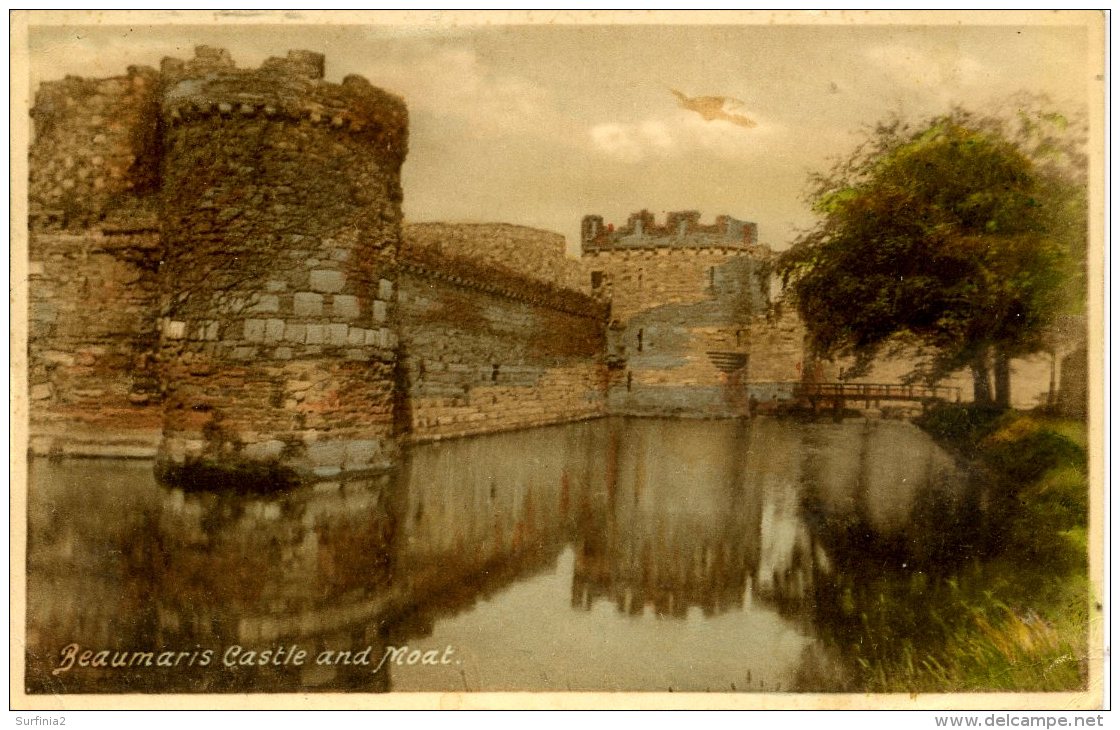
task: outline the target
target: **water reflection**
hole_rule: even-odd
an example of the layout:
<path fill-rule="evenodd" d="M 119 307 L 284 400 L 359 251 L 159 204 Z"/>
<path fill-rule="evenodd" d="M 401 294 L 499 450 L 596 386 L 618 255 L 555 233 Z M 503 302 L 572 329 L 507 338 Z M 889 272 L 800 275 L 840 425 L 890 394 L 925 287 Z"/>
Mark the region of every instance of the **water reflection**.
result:
<path fill-rule="evenodd" d="M 802 424 L 760 419 L 753 422 L 608 419 L 414 447 L 396 474 L 360 481 L 321 484 L 273 496 L 238 496 L 168 490 L 152 482 L 150 465 L 113 461 L 33 462 L 29 497 L 28 690 L 32 692 L 236 692 L 438 690 L 698 690 L 731 691 L 807 689 L 805 677 L 837 661 L 834 623 L 851 577 L 871 568 L 858 555 L 872 541 L 902 548 L 881 554 L 928 561 L 962 550 L 959 541 L 931 538 L 947 517 L 972 509 L 955 464 L 915 427 L 897 421 Z M 80 666 L 80 651 L 89 650 L 85 664 L 112 663 L 116 651 L 142 654 L 133 666 Z M 58 673 L 61 651 L 74 643 L 74 666 Z"/>
<path fill-rule="evenodd" d="M 600 598 L 612 601 L 620 612 L 641 616 L 648 606 L 656 615 L 682 617 L 695 606 L 707 617 L 743 607 L 746 587 L 757 568 L 761 492 L 751 488 L 751 477 L 740 460 L 732 458 L 745 443 L 746 424 L 702 421 L 680 430 L 671 422 L 652 420 L 615 421 L 607 430 L 606 452 L 599 483 L 592 482 L 580 506 L 571 605 L 587 610 Z M 665 438 L 666 428 L 675 432 L 670 440 Z"/>

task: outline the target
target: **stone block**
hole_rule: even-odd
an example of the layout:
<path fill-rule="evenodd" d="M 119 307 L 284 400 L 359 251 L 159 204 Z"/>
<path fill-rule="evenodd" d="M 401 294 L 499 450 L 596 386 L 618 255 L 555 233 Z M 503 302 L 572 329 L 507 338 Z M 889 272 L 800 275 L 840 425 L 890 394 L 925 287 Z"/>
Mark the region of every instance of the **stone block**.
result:
<path fill-rule="evenodd" d="M 264 335 L 265 341 L 272 342 L 280 341 L 284 337 L 285 325 L 284 320 L 278 319 L 267 319 Z"/>
<path fill-rule="evenodd" d="M 325 340 L 325 327 L 322 325 L 306 325 L 306 338 L 305 340 L 307 344 L 323 344 Z"/>
<path fill-rule="evenodd" d="M 249 311 L 255 313 L 273 313 L 279 311 L 279 298 L 274 294 L 265 294 L 259 296 Z"/>
<path fill-rule="evenodd" d="M 358 297 L 350 295 L 334 295 L 332 301 L 332 308 L 333 316 L 342 317 L 353 319 L 358 317 L 360 313 Z"/>
<path fill-rule="evenodd" d="M 278 440 L 269 440 L 246 445 L 242 453 L 247 458 L 257 460 L 271 460 L 278 459 L 284 447 L 283 442 Z"/>
<path fill-rule="evenodd" d="M 378 283 L 378 299 L 387 300 L 385 301 L 391 300 L 393 293 L 393 282 L 386 279 L 380 279 Z"/>
<path fill-rule="evenodd" d="M 310 288 L 316 292 L 331 293 L 341 292 L 345 284 L 345 277 L 343 273 L 335 270 L 320 269 L 310 271 Z"/>
<path fill-rule="evenodd" d="M 346 466 L 350 469 L 359 469 L 368 468 L 382 457 L 379 441 L 371 440 L 351 440 L 346 445 Z"/>
<path fill-rule="evenodd" d="M 323 298 L 322 294 L 310 292 L 299 292 L 294 295 L 293 302 L 293 311 L 296 316 L 318 316 L 322 315 L 323 309 Z"/>
<path fill-rule="evenodd" d="M 239 360 L 251 360 L 256 358 L 257 350 L 255 347 L 234 347 L 230 354 L 232 359 Z"/>
<path fill-rule="evenodd" d="M 288 360 L 292 359 L 293 353 L 291 347 L 279 347 L 274 350 L 273 355 L 274 359 L 281 360 Z"/>
<path fill-rule="evenodd" d="M 32 386 L 30 389 L 30 398 L 33 400 L 42 400 L 49 399 L 52 394 L 51 386 L 48 384 L 38 384 Z"/>
<path fill-rule="evenodd" d="M 373 314 L 375 321 L 384 322 L 387 318 L 387 303 L 379 299 L 374 301 L 373 306 Z"/>
<path fill-rule="evenodd" d="M 361 346 L 365 344 L 366 335 L 367 331 L 361 328 L 351 327 L 348 333 L 348 344 L 354 346 Z"/>
<path fill-rule="evenodd" d="M 75 364 L 75 359 L 72 354 L 60 351 L 52 351 L 48 350 L 41 353 L 41 359 L 45 362 L 57 365 L 67 366 L 71 366 Z"/>
<path fill-rule="evenodd" d="M 340 441 L 327 441 L 329 442 L 308 443 L 306 453 L 307 458 L 313 467 L 340 467 L 345 463 L 347 455 L 346 451 L 347 443 Z"/>
<path fill-rule="evenodd" d="M 289 342 L 302 343 L 306 342 L 306 331 L 307 327 L 302 323 L 292 323 L 286 323 L 284 331 L 284 340 Z"/>
<path fill-rule="evenodd" d="M 266 282 L 266 290 L 269 292 L 281 292 L 287 290 L 287 282 L 280 280 L 271 280 Z"/>
<path fill-rule="evenodd" d="M 345 324 L 332 324 L 327 325 L 326 344 L 337 345 L 345 345 L 348 341 L 348 333 L 349 327 Z"/>
<path fill-rule="evenodd" d="M 182 321 L 166 321 L 164 327 L 164 336 L 169 339 L 181 339 L 185 336 L 186 330 L 186 323 Z"/>
<path fill-rule="evenodd" d="M 58 316 L 58 311 L 57 307 L 50 303 L 38 301 L 30 303 L 29 316 L 32 321 L 41 322 L 53 322 L 57 320 Z"/>
<path fill-rule="evenodd" d="M 261 319 L 249 319 L 244 321 L 243 326 L 243 339 L 252 342 L 259 342 L 264 341 L 265 337 L 266 321 Z"/>

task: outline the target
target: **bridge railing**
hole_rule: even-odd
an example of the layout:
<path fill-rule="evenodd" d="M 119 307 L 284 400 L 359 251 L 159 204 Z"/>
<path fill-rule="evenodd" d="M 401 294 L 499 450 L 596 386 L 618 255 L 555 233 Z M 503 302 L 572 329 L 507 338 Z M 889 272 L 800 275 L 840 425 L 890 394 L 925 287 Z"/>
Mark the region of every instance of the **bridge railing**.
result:
<path fill-rule="evenodd" d="M 799 382 L 781 385 L 787 386 L 793 397 L 814 399 L 863 400 L 899 400 L 922 401 L 938 400 L 960 402 L 961 387 L 951 386 L 930 386 L 911 384 L 883 383 L 852 383 L 830 382 L 816 383 Z"/>

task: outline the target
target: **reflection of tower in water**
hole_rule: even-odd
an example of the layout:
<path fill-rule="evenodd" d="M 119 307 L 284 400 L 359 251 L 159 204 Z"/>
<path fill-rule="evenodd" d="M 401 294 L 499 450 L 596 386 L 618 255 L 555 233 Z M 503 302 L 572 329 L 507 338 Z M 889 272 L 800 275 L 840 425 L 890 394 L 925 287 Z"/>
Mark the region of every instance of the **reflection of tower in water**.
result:
<path fill-rule="evenodd" d="M 758 492 L 750 487 L 740 456 L 746 424 L 706 421 L 687 422 L 651 419 L 628 419 L 609 422 L 603 473 L 594 481 L 577 517 L 578 534 L 572 592 L 572 606 L 588 609 L 600 597 L 614 602 L 620 611 L 639 616 L 649 605 L 657 616 L 684 617 L 693 606 L 710 616 L 741 607 L 758 562 L 759 511 Z"/>
<path fill-rule="evenodd" d="M 72 551 L 83 558 L 71 566 L 52 549 L 41 558 L 53 560 L 53 589 L 33 588 L 37 599 L 48 605 L 29 614 L 29 634 L 37 648 L 29 653 L 28 676 L 31 691 L 86 692 L 217 692 L 329 690 L 387 690 L 387 675 L 374 675 L 367 666 L 316 666 L 318 652 L 370 648 L 371 656 L 383 653 L 376 620 L 392 603 L 391 573 L 396 510 L 390 502 L 392 479 L 387 477 L 296 490 L 272 496 L 247 497 L 209 492 L 188 493 L 133 481 L 114 494 L 114 507 L 134 516 L 107 530 L 97 526 L 113 509 L 76 510 L 60 520 L 77 539 Z M 76 667 L 62 675 L 50 675 L 62 647 L 73 641 L 84 650 L 140 653 L 126 665 Z M 259 653 L 293 645 L 308 653 L 303 664 L 229 665 L 222 661 L 232 646 Z M 84 487 L 71 466 L 51 467 L 59 472 L 49 478 L 67 491 Z M 58 602 L 57 595 L 105 596 L 104 609 L 91 602 Z M 166 652 L 174 652 L 180 663 L 172 667 L 155 663 Z M 83 591 L 83 582 L 97 586 L 97 590 Z"/>
<path fill-rule="evenodd" d="M 216 667 L 206 674 L 214 684 L 209 691 L 276 689 L 385 691 L 389 676 L 359 665 L 317 665 L 313 660 L 325 651 L 360 651 L 368 646 L 376 659 L 384 652 L 376 620 L 398 600 L 391 584 L 397 508 L 392 504 L 393 477 L 385 476 L 320 485 L 271 497 L 248 498 L 210 493 L 189 494 L 169 491 L 159 520 L 158 539 L 149 556 L 155 584 L 161 636 L 168 645 L 197 645 L 226 648 L 235 645 L 254 651 L 295 644 L 309 653 L 303 666 L 225 667 L 216 655 Z"/>

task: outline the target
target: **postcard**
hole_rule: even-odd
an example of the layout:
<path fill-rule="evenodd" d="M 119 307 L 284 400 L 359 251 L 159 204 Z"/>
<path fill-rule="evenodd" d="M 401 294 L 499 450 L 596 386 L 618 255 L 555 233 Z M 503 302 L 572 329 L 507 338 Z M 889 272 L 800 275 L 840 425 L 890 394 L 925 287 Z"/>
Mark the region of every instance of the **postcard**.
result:
<path fill-rule="evenodd" d="M 1105 17 L 1097 12 L 505 12 L 41 12 L 12 15 L 12 705 L 19 709 L 102 708 L 652 707 L 1092 710 L 1104 702 L 1102 285 Z"/>

